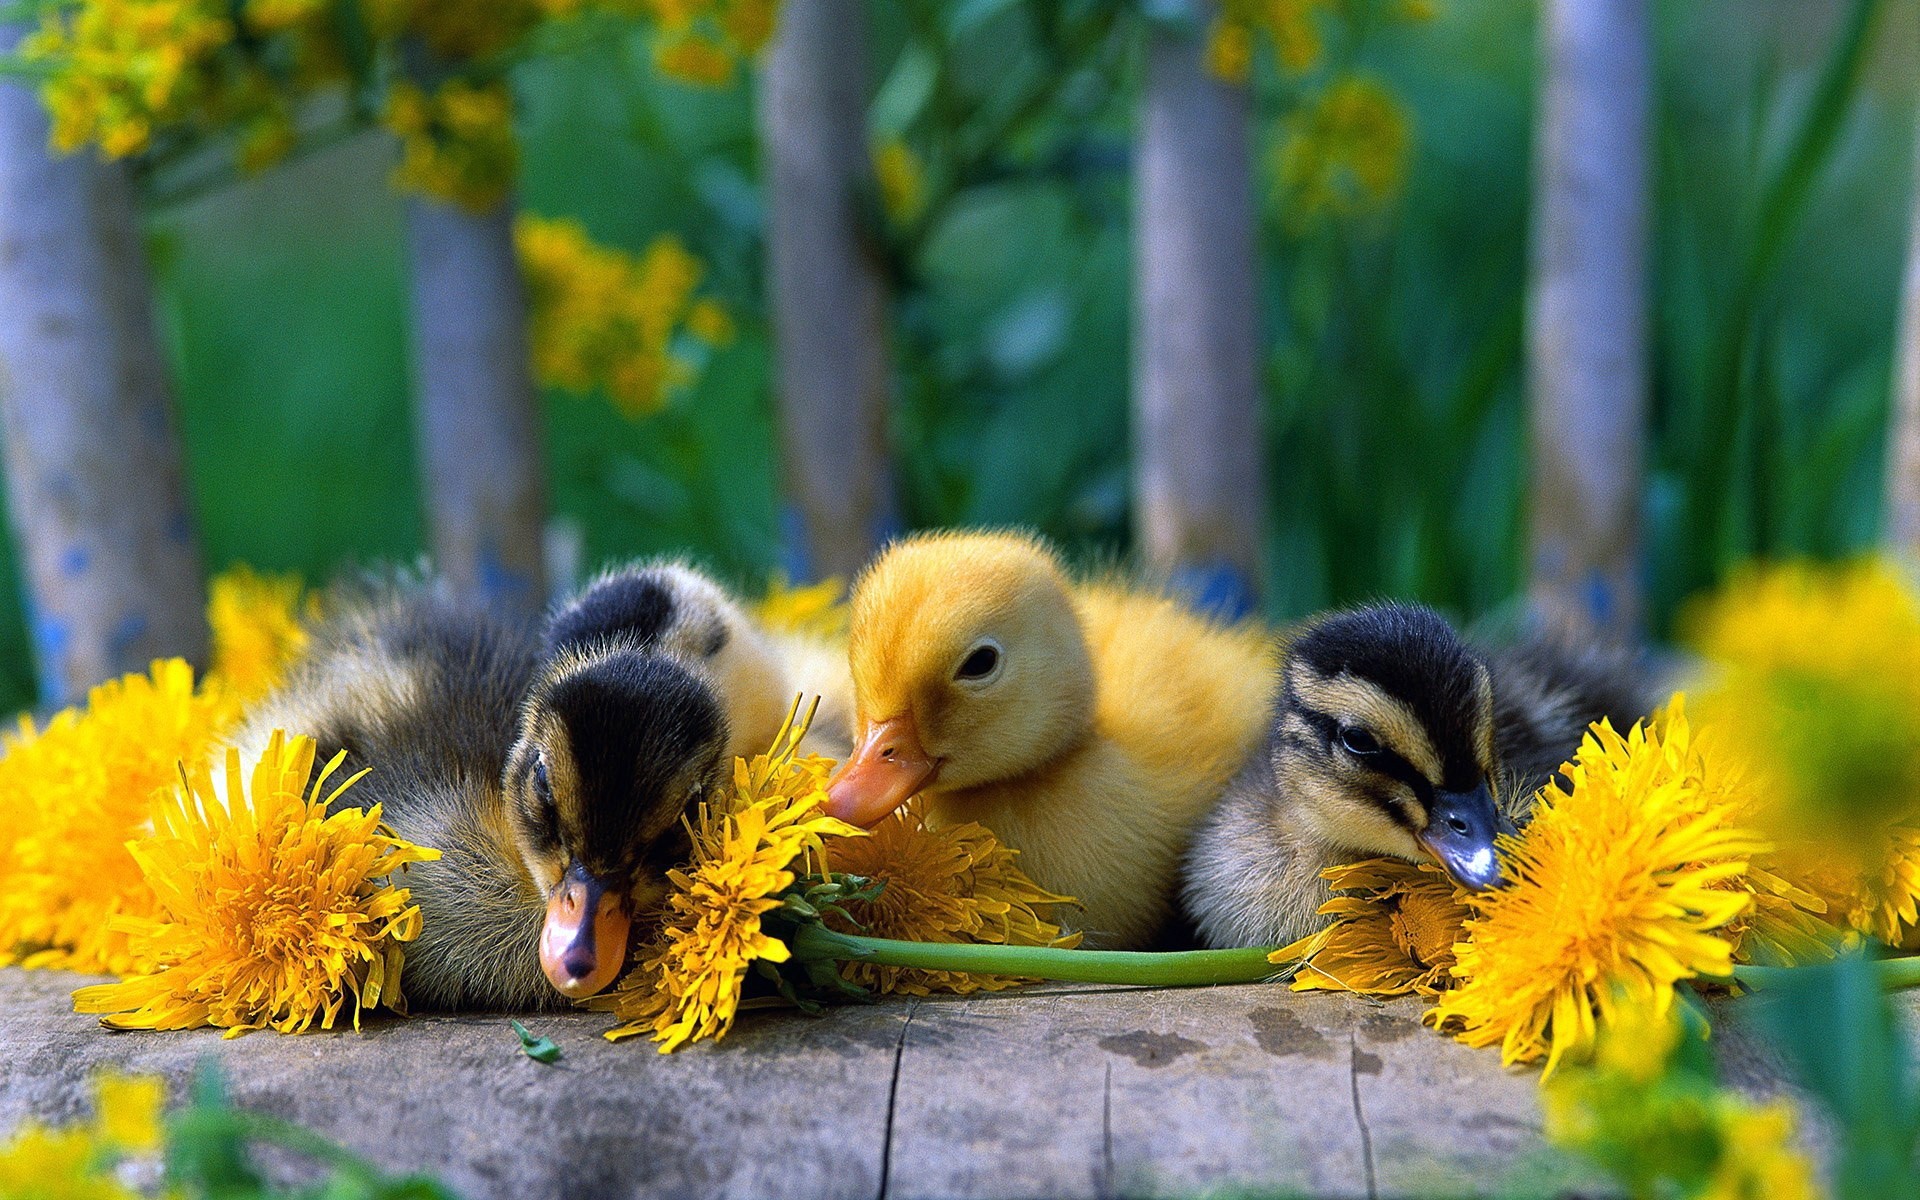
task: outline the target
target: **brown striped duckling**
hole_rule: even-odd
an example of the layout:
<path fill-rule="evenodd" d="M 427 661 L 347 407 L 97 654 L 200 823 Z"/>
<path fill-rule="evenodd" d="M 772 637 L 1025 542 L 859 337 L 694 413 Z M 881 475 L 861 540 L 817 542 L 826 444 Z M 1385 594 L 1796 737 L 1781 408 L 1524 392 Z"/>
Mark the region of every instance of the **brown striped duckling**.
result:
<path fill-rule="evenodd" d="M 1275 714 L 1264 746 L 1231 783 L 1196 835 L 1184 869 L 1184 903 L 1204 942 L 1219 947 L 1289 944 L 1326 923 L 1317 910 L 1331 897 L 1322 869 L 1375 855 L 1436 862 L 1463 887 L 1485 890 L 1502 884 L 1495 837 L 1524 819 L 1533 791 L 1573 753 L 1589 724 L 1606 717 L 1622 730 L 1652 707 L 1650 681 L 1628 655 L 1607 649 L 1577 651 L 1548 640 L 1530 640 L 1486 654 L 1469 646 L 1439 614 L 1421 606 L 1385 603 L 1333 615 L 1307 626 L 1287 648 Z"/>

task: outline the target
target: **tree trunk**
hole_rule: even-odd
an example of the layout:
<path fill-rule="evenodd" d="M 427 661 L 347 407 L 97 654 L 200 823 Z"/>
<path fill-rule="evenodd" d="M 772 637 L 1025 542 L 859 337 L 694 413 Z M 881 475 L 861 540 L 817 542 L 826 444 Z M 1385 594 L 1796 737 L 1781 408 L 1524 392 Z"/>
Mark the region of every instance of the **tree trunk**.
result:
<path fill-rule="evenodd" d="M 897 522 L 887 438 L 889 383 L 885 285 L 879 261 L 863 235 L 859 198 L 871 173 L 866 137 L 866 61 L 863 6 L 856 0 L 785 0 L 760 84 L 759 121 L 769 213 L 768 252 L 779 417 L 783 436 L 787 489 L 797 507 L 805 542 L 803 557 L 813 574 L 851 576 Z"/>
<path fill-rule="evenodd" d="M 178 655 L 203 663 L 207 647 L 203 567 L 186 491 L 166 366 L 157 341 L 147 266 L 127 171 L 88 152 L 59 158 L 47 149 L 48 121 L 30 85 L 0 79 L 0 427 L 4 428 L 7 496 L 43 698 L 54 703 L 73 701 L 101 679 L 144 668 L 155 657 Z M 0 54 L 10 53 L 24 29 L 0 24 Z"/>
<path fill-rule="evenodd" d="M 527 305 L 513 238 L 514 206 L 510 200 L 481 215 L 438 200 L 417 197 L 408 201 L 416 450 L 423 471 L 430 540 L 435 562 L 459 599 L 511 613 L 535 613 L 548 601 L 542 543 L 546 504 L 539 399 L 530 366 Z"/>
<path fill-rule="evenodd" d="M 1247 91 L 1211 76 L 1203 66 L 1201 41 L 1162 29 L 1150 32 L 1134 168 L 1133 449 L 1137 537 L 1145 559 L 1217 607 L 1244 612 L 1254 606 L 1261 583 L 1266 503 L 1258 380 L 1258 297 Z M 1211 7 L 1197 2 L 1193 25 L 1204 28 Z"/>
<path fill-rule="evenodd" d="M 1912 215 L 1894 357 L 1893 414 L 1888 436 L 1888 468 L 1883 538 L 1890 550 L 1911 560 L 1920 560 L 1920 178 L 1917 178 L 1912 204 Z M 1920 146 L 1916 147 L 1915 171 L 1920 177 Z"/>
<path fill-rule="evenodd" d="M 1652 32 L 1647 0 L 1550 0 L 1542 6 L 1528 342 L 1531 425 L 1531 605 L 1546 626 L 1569 632 L 1631 637 L 1641 621 L 1640 513 L 1643 500 L 1643 434 L 1648 408 L 1647 281 Z"/>

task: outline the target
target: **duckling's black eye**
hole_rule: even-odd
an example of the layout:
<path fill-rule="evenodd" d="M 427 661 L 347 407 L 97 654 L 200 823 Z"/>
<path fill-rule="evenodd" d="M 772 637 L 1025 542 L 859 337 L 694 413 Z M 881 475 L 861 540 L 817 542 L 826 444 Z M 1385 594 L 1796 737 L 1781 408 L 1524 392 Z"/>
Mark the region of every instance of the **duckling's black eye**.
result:
<path fill-rule="evenodd" d="M 1366 730 L 1351 726 L 1342 726 L 1338 733 L 1340 743 L 1350 753 L 1359 757 L 1368 757 L 1379 753 L 1381 749 L 1379 742 Z"/>
<path fill-rule="evenodd" d="M 999 668 L 1001 661 L 1001 652 L 997 646 L 991 643 L 983 643 L 970 651 L 955 672 L 955 679 L 978 681 L 992 676 Z"/>

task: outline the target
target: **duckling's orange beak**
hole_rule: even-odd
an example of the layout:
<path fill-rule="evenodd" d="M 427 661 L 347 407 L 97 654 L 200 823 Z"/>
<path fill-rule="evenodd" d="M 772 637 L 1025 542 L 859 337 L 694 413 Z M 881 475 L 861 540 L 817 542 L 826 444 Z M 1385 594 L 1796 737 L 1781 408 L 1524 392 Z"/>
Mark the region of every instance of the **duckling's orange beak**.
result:
<path fill-rule="evenodd" d="M 612 983 L 624 964 L 631 921 L 623 895 L 577 863 L 572 863 L 550 901 L 540 939 L 539 957 L 545 974 L 556 989 L 570 998 L 578 999 L 593 995 Z"/>
<path fill-rule="evenodd" d="M 864 828 L 875 825 L 936 779 L 940 761 L 929 756 L 922 747 L 911 713 L 896 717 L 868 724 L 852 756 L 829 786 L 826 814 Z"/>

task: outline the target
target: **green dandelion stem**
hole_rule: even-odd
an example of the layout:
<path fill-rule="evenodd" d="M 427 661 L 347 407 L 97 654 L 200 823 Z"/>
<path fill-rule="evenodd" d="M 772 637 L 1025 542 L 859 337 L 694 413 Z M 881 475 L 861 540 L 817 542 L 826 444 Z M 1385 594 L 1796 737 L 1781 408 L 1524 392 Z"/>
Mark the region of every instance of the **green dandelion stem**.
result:
<path fill-rule="evenodd" d="M 1900 956 L 1874 960 L 1872 964 L 1882 988 L 1890 991 L 1920 986 L 1920 956 Z M 1731 979 L 1749 990 L 1759 991 L 1783 983 L 1795 968 L 1735 965 Z"/>
<path fill-rule="evenodd" d="M 1044 979 L 1053 981 L 1142 986 L 1185 986 L 1261 982 L 1283 975 L 1287 970 L 1268 961 L 1271 948 L 1152 952 L 1109 951 L 984 944 L 911 942 L 838 933 L 815 923 L 805 923 L 796 932 L 789 949 L 799 961 L 855 961 L 887 966 Z"/>

